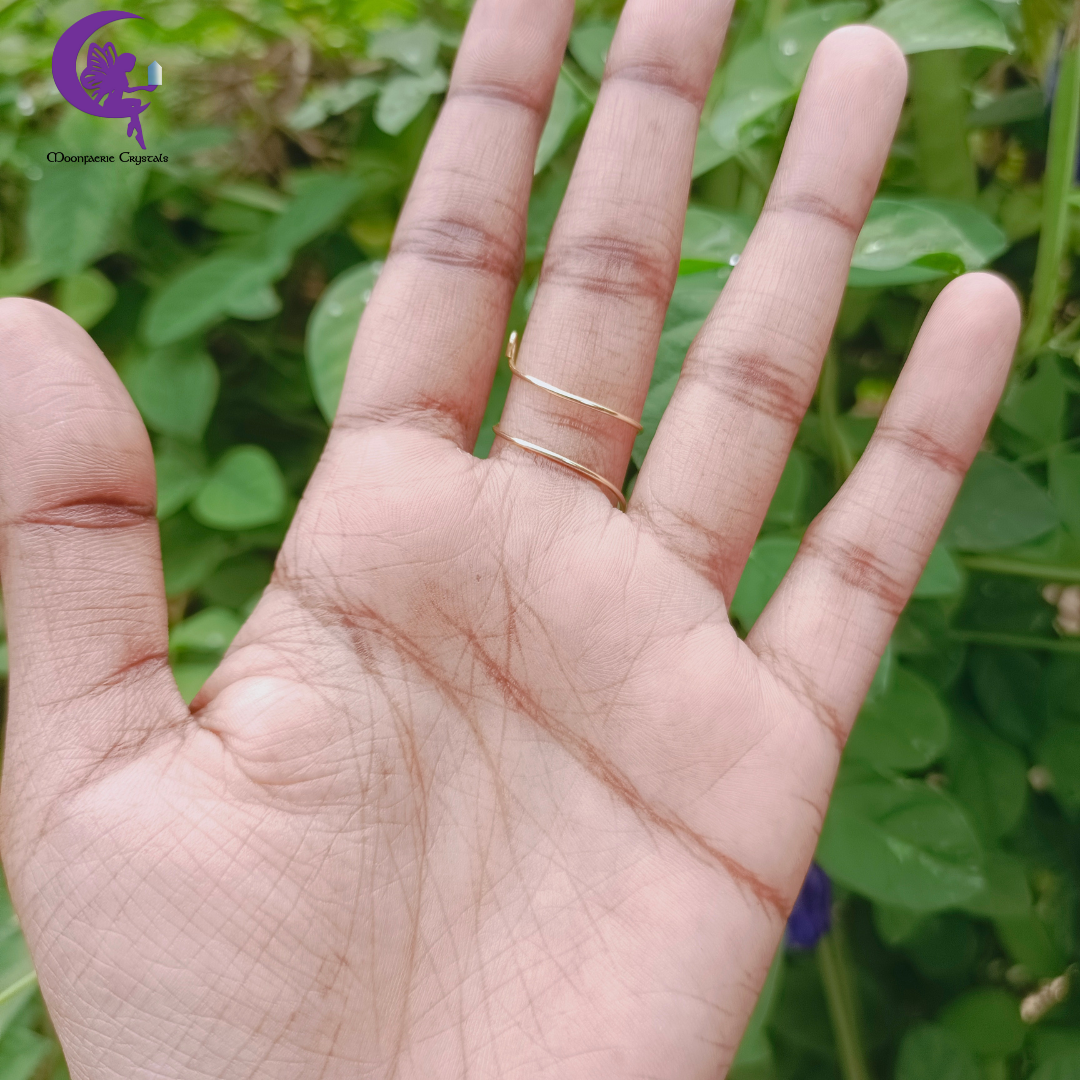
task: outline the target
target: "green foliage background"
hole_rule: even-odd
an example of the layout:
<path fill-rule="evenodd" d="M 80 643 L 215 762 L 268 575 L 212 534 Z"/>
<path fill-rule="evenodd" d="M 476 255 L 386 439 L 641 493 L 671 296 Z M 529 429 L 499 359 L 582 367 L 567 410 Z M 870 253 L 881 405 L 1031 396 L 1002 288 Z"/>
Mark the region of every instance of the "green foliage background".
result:
<path fill-rule="evenodd" d="M 803 529 L 855 464 L 932 300 L 954 274 L 989 265 L 1016 282 L 1030 313 L 1014 380 L 915 597 L 905 610 L 848 748 L 817 857 L 836 883 L 838 928 L 815 953 L 781 952 L 734 1069 L 740 1078 L 959 1080 L 1080 1077 L 1080 987 L 1055 1005 L 1076 964 L 1080 855 L 1080 281 L 1080 197 L 1073 188 L 1080 49 L 1060 44 L 1070 11 L 1063 0 L 741 0 L 702 124 L 680 273 L 627 483 L 631 486 L 690 342 L 716 299 L 759 214 L 811 52 L 828 29 L 866 18 L 892 33 L 911 57 L 912 88 L 879 195 L 858 246 L 844 306 L 818 391 L 731 609 L 738 626 L 749 629 L 793 557 Z M 468 0 L 131 0 L 145 20 L 112 24 L 107 37 L 165 72 L 144 119 L 148 153 L 168 153 L 168 164 L 48 165 L 44 154 L 132 151 L 121 125 L 84 116 L 59 101 L 48 68 L 59 32 L 98 6 L 88 0 L 0 0 L 0 295 L 30 294 L 58 305 L 87 327 L 122 375 L 154 438 L 174 671 L 187 698 L 195 693 L 267 583 L 276 549 L 328 433 L 352 337 L 436 113 L 467 13 Z M 525 324 L 546 241 L 596 94 L 619 2 L 583 2 L 539 154 L 529 219 L 528 259 L 510 326 Z M 9 902 L 0 894 L 0 1080 L 66 1075 Z M 476 453 L 486 455 L 510 375 L 501 367 Z"/>

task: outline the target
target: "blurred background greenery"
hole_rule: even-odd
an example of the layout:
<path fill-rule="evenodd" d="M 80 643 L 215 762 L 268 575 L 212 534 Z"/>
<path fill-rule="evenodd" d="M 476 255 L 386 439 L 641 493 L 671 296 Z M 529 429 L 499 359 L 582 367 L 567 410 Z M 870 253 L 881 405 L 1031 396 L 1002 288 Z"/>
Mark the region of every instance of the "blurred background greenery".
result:
<path fill-rule="evenodd" d="M 1067 0 L 740 0 L 700 130 L 681 267 L 627 484 L 631 485 L 690 343 L 722 288 L 761 209 L 812 50 L 830 28 L 867 19 L 894 35 L 911 59 L 911 90 L 880 193 L 856 250 L 847 295 L 818 390 L 731 608 L 737 627 L 748 630 L 792 559 L 803 530 L 859 459 L 929 304 L 956 273 L 993 266 L 1023 293 L 1028 319 L 1014 377 L 929 567 L 900 621 L 846 754 L 817 858 L 834 882 L 833 930 L 813 949 L 782 948 L 732 1073 L 739 1078 L 1007 1080 L 1080 1078 L 1080 986 L 1074 989 L 1080 886 L 1080 370 L 1080 195 L 1075 192 L 1080 81 L 1080 23 Z M 45 154 L 139 152 L 118 121 L 92 119 L 62 103 L 50 77 L 50 53 L 61 31 L 98 7 L 89 0 L 0 0 L 0 295 L 29 294 L 59 306 L 89 330 L 119 371 L 153 435 L 174 672 L 190 700 L 269 581 L 275 552 L 328 432 L 353 335 L 438 108 L 470 4 L 460 0 L 130 0 L 141 21 L 119 21 L 97 36 L 139 57 L 162 64 L 165 80 L 142 118 L 148 151 L 169 161 L 136 165 L 48 164 Z M 525 270 L 508 330 L 525 324 L 548 235 L 595 99 L 620 2 L 582 2 L 536 165 Z M 10 904 L 0 891 L 0 1080 L 67 1076 Z M 503 362 L 476 452 L 486 455 L 510 375 Z M 7 645 L 0 643 L 0 681 L 7 675 Z"/>

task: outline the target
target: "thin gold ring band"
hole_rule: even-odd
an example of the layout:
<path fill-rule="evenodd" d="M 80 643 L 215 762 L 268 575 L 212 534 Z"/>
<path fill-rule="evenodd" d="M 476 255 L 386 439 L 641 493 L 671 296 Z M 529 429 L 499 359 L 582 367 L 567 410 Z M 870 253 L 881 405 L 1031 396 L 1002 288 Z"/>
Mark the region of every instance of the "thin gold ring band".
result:
<path fill-rule="evenodd" d="M 519 341 L 516 330 L 510 336 L 506 354 L 512 374 L 554 395 L 577 403 L 601 412 L 633 427 L 639 432 L 643 430 L 643 424 L 611 408 L 559 388 L 536 377 L 521 372 L 515 364 Z"/>
<path fill-rule="evenodd" d="M 604 489 L 609 496 L 614 496 L 615 502 L 619 510 L 626 511 L 627 502 L 620 489 L 599 474 L 578 463 L 559 454 L 530 442 L 511 436 L 500 430 L 499 424 L 495 424 L 493 428 L 494 434 L 517 446 L 522 449 L 546 458 L 566 467 Z"/>

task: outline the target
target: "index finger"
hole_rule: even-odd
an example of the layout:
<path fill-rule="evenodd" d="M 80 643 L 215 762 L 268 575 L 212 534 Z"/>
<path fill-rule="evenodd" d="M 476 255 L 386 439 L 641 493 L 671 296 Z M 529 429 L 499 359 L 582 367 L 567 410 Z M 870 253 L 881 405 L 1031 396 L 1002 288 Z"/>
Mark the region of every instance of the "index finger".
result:
<path fill-rule="evenodd" d="M 488 398 L 513 297 L 523 266 L 527 210 L 536 154 L 568 38 L 574 0 L 477 0 L 459 51 L 448 94 L 398 223 L 390 255 L 361 320 L 335 422 L 340 429 L 393 418 L 424 425 L 471 450 Z"/>

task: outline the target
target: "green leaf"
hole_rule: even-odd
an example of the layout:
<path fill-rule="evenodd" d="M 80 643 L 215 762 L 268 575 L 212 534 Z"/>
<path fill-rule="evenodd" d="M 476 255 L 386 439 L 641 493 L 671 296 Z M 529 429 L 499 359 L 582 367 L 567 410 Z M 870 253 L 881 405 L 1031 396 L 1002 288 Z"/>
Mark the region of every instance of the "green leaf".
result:
<path fill-rule="evenodd" d="M 1047 112 L 1047 98 L 1042 88 L 1035 86 L 1022 86 L 1007 91 L 992 101 L 972 111 L 967 120 L 968 126 L 973 128 L 994 127 L 1040 118 Z"/>
<path fill-rule="evenodd" d="M 734 1068 L 765 1063 L 772 1059 L 772 1050 L 766 1029 L 781 985 L 784 966 L 784 949 L 782 945 L 776 952 L 755 1006 L 744 1032 L 733 1062 Z"/>
<path fill-rule="evenodd" d="M 272 455 L 260 445 L 233 446 L 220 460 L 192 503 L 191 511 L 196 520 L 209 527 L 221 530 L 237 531 L 257 528 L 280 520 L 286 510 L 287 494 L 284 479 Z"/>
<path fill-rule="evenodd" d="M 786 463 L 776 490 L 770 503 L 765 520 L 767 526 L 791 526 L 801 524 L 804 519 L 804 506 L 809 485 L 811 467 L 807 455 L 793 447 Z"/>
<path fill-rule="evenodd" d="M 1058 524 L 1058 515 L 1047 493 L 1033 481 L 1018 467 L 990 453 L 980 452 L 976 457 L 961 489 L 943 532 L 943 541 L 952 547 L 971 552 L 992 552 L 1023 544 L 1049 532 Z"/>
<path fill-rule="evenodd" d="M 1063 522 L 1073 535 L 1080 539 L 1080 453 L 1054 454 L 1048 462 L 1050 496 L 1054 505 Z"/>
<path fill-rule="evenodd" d="M 949 1003 L 940 1015 L 940 1022 L 958 1038 L 974 1053 L 982 1057 L 1006 1057 L 1019 1051 L 1024 1043 L 1027 1028 L 1020 1016 L 1019 1001 L 1003 989 L 986 987 L 969 991 Z"/>
<path fill-rule="evenodd" d="M 695 164 L 695 175 L 750 146 L 772 132 L 782 107 L 796 96 L 816 47 L 830 31 L 862 17 L 866 9 L 862 2 L 841 2 L 819 5 L 789 15 L 770 33 L 737 50 L 726 64 L 723 74 L 723 92 L 708 121 L 707 128 L 710 137 L 724 157 L 714 161 L 716 154 L 708 154 L 708 160 Z"/>
<path fill-rule="evenodd" d="M 1008 242 L 1004 233 L 989 217 L 968 204 L 940 199 L 883 196 L 875 199 L 855 245 L 849 284 L 862 287 L 910 284 L 933 279 L 961 268 L 969 271 L 986 265 L 1007 249 Z"/>
<path fill-rule="evenodd" d="M 664 324 L 664 330 L 678 330 L 690 322 L 700 328 L 714 307 L 722 289 L 730 274 L 730 268 L 726 267 L 718 271 L 697 272 L 678 276 Z M 680 354 L 676 351 L 665 355 L 662 344 L 658 364 L 663 360 L 664 366 L 659 377 L 664 378 L 681 368 L 686 349 Z"/>
<path fill-rule="evenodd" d="M 47 1057 L 57 1052 L 58 1046 L 53 1040 L 23 1027 L 16 1027 L 9 1030 L 0 1041 L 0 1080 L 31 1080 Z"/>
<path fill-rule="evenodd" d="M 747 631 L 760 615 L 791 565 L 799 548 L 799 540 L 791 537 L 774 536 L 761 538 L 754 545 L 730 606 L 731 613 L 737 617 Z"/>
<path fill-rule="evenodd" d="M 964 813 L 949 797 L 919 781 L 842 773 L 834 793 L 819 843 L 817 859 L 832 878 L 856 892 L 876 901 L 926 912 L 953 907 L 984 889 L 982 849 Z"/>
<path fill-rule="evenodd" d="M 327 422 L 332 422 L 338 405 L 350 354 L 361 316 L 370 297 L 383 264 L 376 262 L 353 267 L 336 278 L 322 294 L 308 322 L 305 350 L 308 373 L 316 401 Z"/>
<path fill-rule="evenodd" d="M 288 204 L 287 200 L 281 193 L 259 184 L 251 183 L 230 183 L 221 185 L 214 190 L 219 199 L 248 208 L 276 214 L 283 212 Z"/>
<path fill-rule="evenodd" d="M 357 177 L 327 172 L 312 172 L 302 177 L 294 176 L 293 183 L 299 192 L 281 214 L 272 221 L 267 233 L 266 242 L 274 265 L 286 265 L 296 250 L 325 232 L 335 224 L 361 193 L 363 185 Z"/>
<path fill-rule="evenodd" d="M 1055 1056 L 1041 1065 L 1031 1075 L 1030 1080 L 1075 1080 L 1080 1074 L 1080 1046 L 1065 1051 Z"/>
<path fill-rule="evenodd" d="M 881 695 L 867 700 L 852 731 L 845 753 L 852 758 L 862 760 L 881 770 L 913 771 L 925 768 L 942 755 L 949 741 L 950 721 L 947 709 L 930 684 L 910 671 L 897 666 L 889 688 Z"/>
<path fill-rule="evenodd" d="M 31 293 L 45 282 L 56 276 L 56 268 L 33 258 L 26 258 L 10 265 L 0 267 L 0 297 L 24 295 Z"/>
<path fill-rule="evenodd" d="M 966 575 L 944 545 L 939 544 L 934 547 L 925 569 L 918 582 L 912 596 L 917 599 L 937 599 L 950 598 L 962 594 Z"/>
<path fill-rule="evenodd" d="M 839 27 L 858 21 L 866 14 L 867 6 L 860 0 L 840 0 L 830 3 L 818 4 L 786 16 L 768 36 L 771 64 L 797 86 L 803 82 L 816 48 L 827 35 Z"/>
<path fill-rule="evenodd" d="M 731 270 L 726 266 L 721 272 L 709 271 L 680 276 L 677 280 L 660 341 L 649 390 L 643 410 L 641 421 L 643 428 L 633 447 L 633 459 L 639 466 L 643 461 L 661 418 L 674 391 L 687 350 L 713 307 Z"/>
<path fill-rule="evenodd" d="M 203 581 L 199 589 L 200 596 L 210 604 L 240 610 L 247 608 L 250 603 L 259 597 L 269 582 L 272 571 L 272 560 L 254 552 L 246 552 L 226 560 Z"/>
<path fill-rule="evenodd" d="M 945 766 L 950 780 L 950 790 L 969 811 L 981 834 L 989 841 L 994 841 L 1012 832 L 1018 824 L 1025 808 L 1028 796 L 1027 763 L 1023 755 L 1013 746 L 987 729 L 984 725 L 961 720 L 953 723 L 952 736 Z"/>
<path fill-rule="evenodd" d="M 223 318 L 231 308 L 253 302 L 251 297 L 263 295 L 268 284 L 278 278 L 288 266 L 288 258 L 284 255 L 258 258 L 239 254 L 223 253 L 201 260 L 172 279 L 152 297 L 145 309 L 144 336 L 150 345 L 166 345 L 194 335 Z"/>
<path fill-rule="evenodd" d="M 1058 945 L 1044 920 L 1040 918 L 1036 909 L 1023 917 L 999 917 L 994 919 L 995 932 L 1005 950 L 1014 962 L 1022 965 L 1033 977 L 1051 977 L 1059 975 L 1067 962 L 1067 955 Z"/>
<path fill-rule="evenodd" d="M 43 177 L 31 185 L 26 223 L 27 237 L 30 257 L 46 268 L 45 277 L 74 275 L 118 247 L 128 220 L 135 207 L 146 174 L 143 169 L 122 165 L 107 181 L 101 172 L 110 166 L 57 163 L 46 165 Z"/>
<path fill-rule="evenodd" d="M 691 204 L 687 211 L 682 242 L 680 272 L 685 274 L 689 268 L 687 264 L 695 264 L 693 269 L 699 271 L 722 266 L 732 266 L 737 262 L 750 237 L 755 222 L 746 215 Z"/>
<path fill-rule="evenodd" d="M 772 131 L 771 115 L 792 98 L 796 91 L 783 76 L 775 74 L 771 83 L 763 82 L 722 98 L 713 112 L 708 125 L 709 135 L 728 158 L 749 147 Z"/>
<path fill-rule="evenodd" d="M 186 703 L 190 704 L 211 674 L 216 670 L 219 662 L 215 659 L 210 660 L 185 660 L 172 663 L 172 670 L 178 689 Z"/>
<path fill-rule="evenodd" d="M 642 430 L 638 435 L 633 448 L 633 460 L 640 466 L 644 460 L 663 414 L 673 394 L 679 378 L 679 372 L 675 371 L 659 381 L 654 381 L 650 387 L 643 409 L 641 418 Z M 677 349 L 683 342 L 673 346 L 672 342 L 681 336 L 679 331 L 664 332 L 661 338 L 660 349 L 664 350 L 665 346 Z M 689 343 L 697 333 L 698 324 L 686 324 L 682 330 L 687 342 L 682 348 L 683 358 Z"/>
<path fill-rule="evenodd" d="M 166 519 L 186 505 L 196 494 L 206 478 L 206 466 L 205 455 L 200 447 L 172 440 L 163 440 L 155 454 L 155 464 L 157 479 L 157 517 L 161 520 Z"/>
<path fill-rule="evenodd" d="M 329 117 L 341 114 L 378 93 L 379 83 L 370 78 L 358 77 L 340 83 L 324 84 L 310 92 L 298 108 L 288 118 L 289 126 L 298 131 L 308 130 L 319 125 Z"/>
<path fill-rule="evenodd" d="M 176 596 L 195 588 L 231 553 L 231 545 L 220 533 L 208 529 L 196 522 L 188 513 L 182 511 L 161 522 L 160 527 L 166 596 Z"/>
<path fill-rule="evenodd" d="M 896 1065 L 895 1080 L 978 1080 L 983 1080 L 983 1074 L 972 1052 L 958 1037 L 946 1028 L 939 1025 L 922 1024 L 907 1032 L 901 1044 Z"/>
<path fill-rule="evenodd" d="M 425 76 L 398 74 L 386 82 L 381 90 L 374 109 L 374 120 L 379 129 L 390 135 L 398 135 L 417 117 L 431 97 L 446 90 L 448 83 L 446 73 L 439 67 Z"/>
<path fill-rule="evenodd" d="M 692 178 L 696 179 L 715 168 L 719 165 L 731 159 L 733 152 L 722 148 L 712 136 L 704 118 L 699 125 L 692 168 Z"/>
<path fill-rule="evenodd" d="M 173 627 L 169 636 L 169 651 L 181 652 L 188 651 L 221 653 L 226 649 L 241 627 L 241 622 L 234 612 L 220 607 L 212 607 L 201 611 Z"/>
<path fill-rule="evenodd" d="M 1050 791 L 1065 811 L 1074 814 L 1080 810 L 1080 725 L 1061 724 L 1052 728 L 1040 741 L 1036 750 L 1036 761 L 1049 771 L 1051 779 Z"/>
<path fill-rule="evenodd" d="M 1051 659 L 1045 675 L 1047 706 L 1047 715 L 1052 723 L 1070 722 L 1080 724 L 1080 656 L 1056 656 Z"/>
<path fill-rule="evenodd" d="M 1004 851 L 990 849 L 986 854 L 985 867 L 986 887 L 960 905 L 964 910 L 985 918 L 1002 918 L 1023 917 L 1032 911 L 1032 897 L 1025 865 L 1021 859 Z"/>
<path fill-rule="evenodd" d="M 1037 737 L 1043 724 L 1045 709 L 1045 693 L 1042 664 L 1030 653 L 1009 649 L 980 647 L 972 650 L 969 665 L 972 687 L 979 705 L 996 732 L 1013 744 L 1027 746 Z"/>
<path fill-rule="evenodd" d="M 873 918 L 875 929 L 882 941 L 895 948 L 912 940 L 920 928 L 928 919 L 926 913 L 913 911 L 907 908 L 881 903 L 873 903 Z"/>
<path fill-rule="evenodd" d="M 869 23 L 888 33 L 908 55 L 928 51 L 979 47 L 1013 52 L 1013 45 L 1001 18 L 983 0 L 896 0 L 880 9 Z"/>
<path fill-rule="evenodd" d="M 270 318 L 282 310 L 282 302 L 272 285 L 268 284 L 261 289 L 236 298 L 229 305 L 225 313 L 236 318 L 254 321 Z"/>
<path fill-rule="evenodd" d="M 1040 447 L 1047 447 L 1060 442 L 1064 436 L 1067 396 L 1067 385 L 1057 357 L 1052 354 L 1046 354 L 1039 358 L 1033 374 L 1029 378 L 1012 380 L 998 409 L 998 416 L 1016 430 L 1029 437 Z"/>
<path fill-rule="evenodd" d="M 570 176 L 569 170 L 553 169 L 535 183 L 529 205 L 527 224 L 526 261 L 533 261 L 541 259 L 545 251 L 557 215 L 568 187 Z"/>
<path fill-rule="evenodd" d="M 441 36 L 438 29 L 428 21 L 424 20 L 406 28 L 383 30 L 370 35 L 367 52 L 370 58 L 392 60 L 419 76 L 429 75 L 435 67 L 441 42 Z"/>
<path fill-rule="evenodd" d="M 6 1032 L 37 988 L 32 961 L 19 927 L 4 882 L 0 878 L 0 1035 Z"/>
<path fill-rule="evenodd" d="M 91 268 L 76 274 L 62 278 L 57 282 L 56 297 L 57 306 L 83 327 L 87 329 L 96 325 L 115 304 L 117 297 L 116 288 L 108 278 L 98 270 Z"/>
<path fill-rule="evenodd" d="M 128 362 L 122 369 L 125 384 L 148 425 L 152 430 L 181 439 L 196 441 L 201 438 L 215 406 L 219 388 L 219 374 L 213 360 L 201 347 L 190 341 L 155 349 Z"/>
<path fill-rule="evenodd" d="M 608 53 L 614 36 L 616 24 L 613 20 L 595 19 L 582 22 L 571 34 L 569 46 L 572 56 L 586 73 L 599 83 L 603 76 Z"/>
<path fill-rule="evenodd" d="M 539 174 L 549 163 L 563 146 L 579 118 L 588 108 L 572 82 L 563 71 L 560 71 L 551 107 L 538 147 L 534 168 L 534 174 Z"/>

